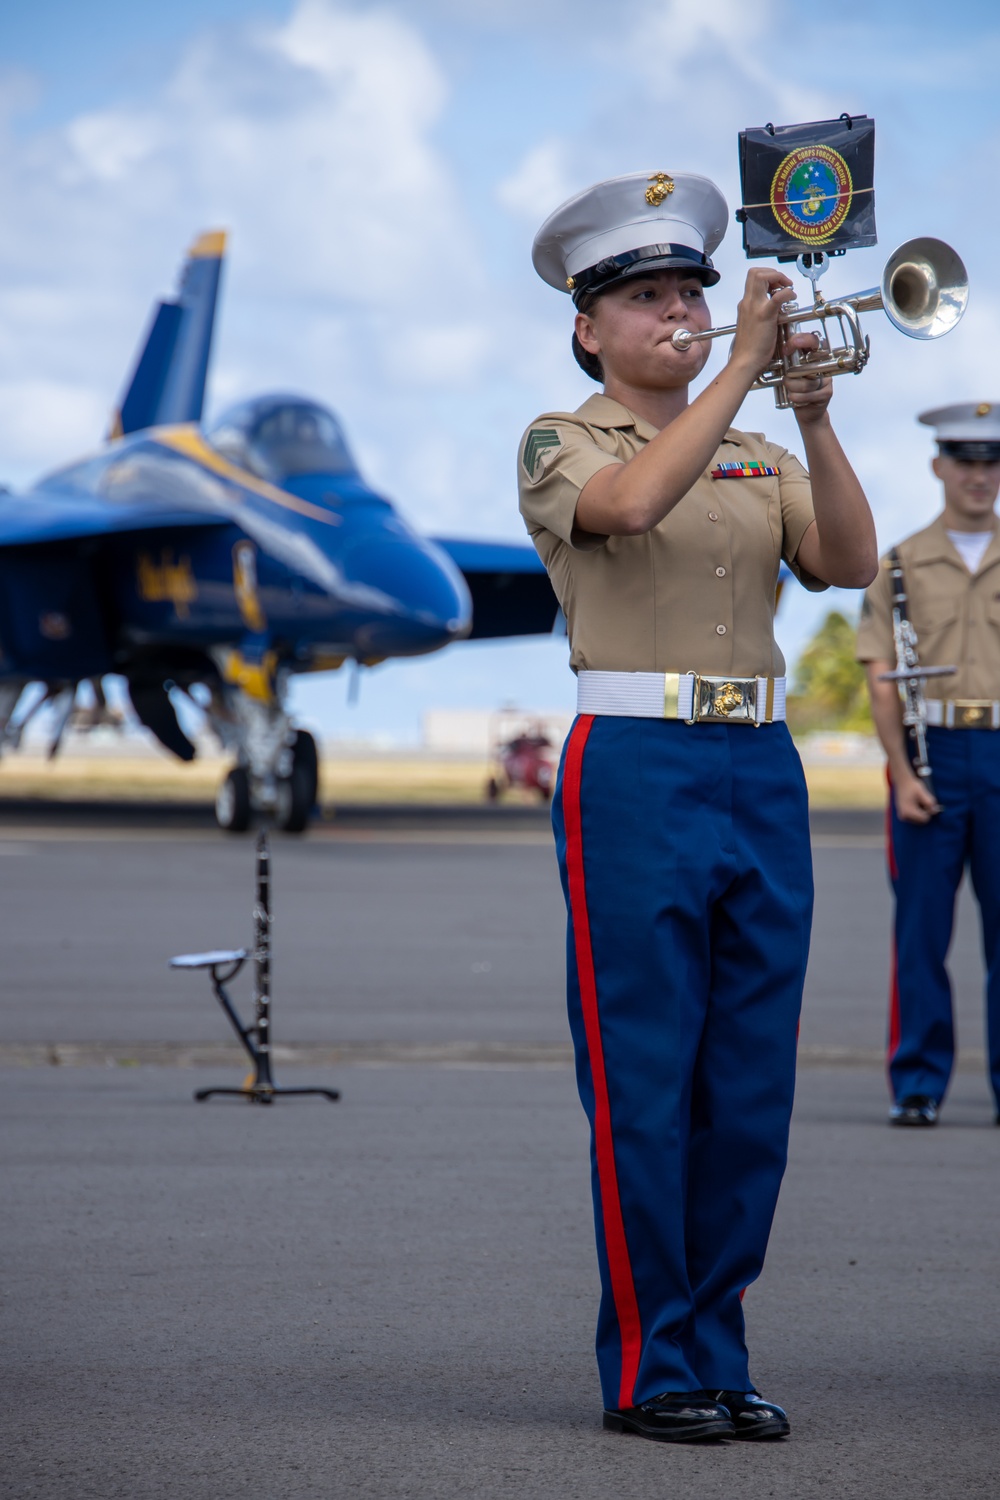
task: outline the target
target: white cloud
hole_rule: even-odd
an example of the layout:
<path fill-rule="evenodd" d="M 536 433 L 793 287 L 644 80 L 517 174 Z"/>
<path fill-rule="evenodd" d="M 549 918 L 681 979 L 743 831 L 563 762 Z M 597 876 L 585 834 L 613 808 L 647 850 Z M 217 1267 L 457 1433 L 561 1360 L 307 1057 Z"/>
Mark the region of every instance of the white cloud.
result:
<path fill-rule="evenodd" d="M 388 379 L 399 402 L 415 385 L 467 385 L 481 369 L 490 334 L 474 310 L 482 286 L 481 260 L 447 158 L 431 138 L 448 96 L 444 72 L 415 28 L 391 9 L 349 10 L 331 0 L 301 0 L 283 23 L 243 25 L 195 38 L 162 88 L 136 104 L 116 102 L 73 118 L 62 128 L 8 136 L 0 173 L 5 212 L 0 240 L 0 348 L 25 393 L 59 392 L 58 401 L 33 422 L 23 420 L 29 396 L 0 410 L 0 459 L 22 477 L 71 456 L 82 438 L 98 439 L 155 295 L 169 293 L 183 247 L 202 227 L 227 226 L 232 232 L 211 399 L 282 385 L 337 399 L 350 392 L 367 411 L 383 400 Z M 80 432 L 83 413 L 103 413 L 90 433 Z"/>
<path fill-rule="evenodd" d="M 156 121 L 108 112 L 84 116 L 72 122 L 66 132 L 67 143 L 79 162 L 79 180 L 114 182 L 122 180 L 133 174 L 149 160 L 160 139 Z"/>
<path fill-rule="evenodd" d="M 449 386 L 461 385 L 477 379 L 490 352 L 491 340 L 488 328 L 482 322 L 451 325 L 439 324 L 413 324 L 404 329 L 388 350 L 388 367 L 398 381 Z"/>
<path fill-rule="evenodd" d="M 712 135 L 728 135 L 729 116 L 752 105 L 770 110 L 765 117 L 779 122 L 815 118 L 825 91 L 801 82 L 811 71 L 797 68 L 785 45 L 788 9 L 777 0 L 707 0 L 695 5 L 688 0 L 655 0 L 639 12 L 617 50 L 620 61 L 642 79 L 651 97 L 670 103 L 675 120 L 712 119 Z M 740 119 L 740 126 L 766 123 L 745 114 Z"/>
<path fill-rule="evenodd" d="M 516 216 L 527 220 L 536 226 L 577 188 L 570 172 L 566 145 L 562 141 L 550 139 L 530 148 L 514 171 L 497 186 L 497 197 L 501 204 Z"/>
<path fill-rule="evenodd" d="M 60 433 L 64 458 L 92 446 L 109 426 L 110 403 L 104 404 L 96 393 L 78 384 L 43 378 L 0 381 L 0 482 L 5 482 L 36 462 L 38 452 L 46 450 L 53 428 Z"/>

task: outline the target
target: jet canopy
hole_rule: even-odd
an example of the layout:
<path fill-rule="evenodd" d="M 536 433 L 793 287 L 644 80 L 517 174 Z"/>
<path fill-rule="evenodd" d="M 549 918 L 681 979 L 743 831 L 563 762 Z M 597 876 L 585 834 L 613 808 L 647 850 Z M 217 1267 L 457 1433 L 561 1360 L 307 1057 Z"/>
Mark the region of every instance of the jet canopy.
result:
<path fill-rule="evenodd" d="M 223 457 L 271 482 L 308 474 L 342 474 L 355 472 L 355 465 L 336 417 L 323 407 L 301 398 L 277 395 L 257 398 L 228 409 L 206 433 L 207 440 Z"/>

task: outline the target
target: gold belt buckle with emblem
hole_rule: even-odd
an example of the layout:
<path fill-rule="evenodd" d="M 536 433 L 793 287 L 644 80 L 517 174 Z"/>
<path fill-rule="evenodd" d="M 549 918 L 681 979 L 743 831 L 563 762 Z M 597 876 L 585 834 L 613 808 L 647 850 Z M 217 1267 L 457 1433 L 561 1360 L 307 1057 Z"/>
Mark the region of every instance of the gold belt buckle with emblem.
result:
<path fill-rule="evenodd" d="M 692 722 L 702 720 L 713 720 L 725 722 L 742 721 L 756 722 L 757 679 L 739 679 L 695 674 Z"/>
<path fill-rule="evenodd" d="M 954 717 L 953 721 L 954 727 L 991 728 L 993 703 L 988 700 L 952 700 Z"/>

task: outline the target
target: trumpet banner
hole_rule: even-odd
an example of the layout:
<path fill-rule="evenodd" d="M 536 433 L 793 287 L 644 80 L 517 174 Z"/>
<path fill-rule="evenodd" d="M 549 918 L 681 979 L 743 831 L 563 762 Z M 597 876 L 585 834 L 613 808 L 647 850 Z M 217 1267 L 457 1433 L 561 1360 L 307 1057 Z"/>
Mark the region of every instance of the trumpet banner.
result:
<path fill-rule="evenodd" d="M 736 217 L 742 222 L 744 250 L 749 258 L 773 256 L 786 261 L 813 250 L 830 254 L 877 243 L 874 195 L 874 120 L 864 115 L 844 115 L 836 120 L 745 129 L 739 135 L 742 206 Z"/>

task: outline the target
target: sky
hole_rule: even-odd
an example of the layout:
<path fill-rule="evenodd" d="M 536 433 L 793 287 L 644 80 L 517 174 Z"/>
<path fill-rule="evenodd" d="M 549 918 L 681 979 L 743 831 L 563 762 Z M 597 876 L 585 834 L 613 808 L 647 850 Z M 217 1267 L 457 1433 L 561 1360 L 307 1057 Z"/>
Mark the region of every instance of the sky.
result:
<path fill-rule="evenodd" d="M 562 199 L 601 178 L 631 171 L 692 170 L 711 177 L 738 206 L 737 132 L 743 127 L 865 113 L 875 117 L 878 248 L 850 253 L 831 268 L 823 290 L 846 293 L 876 284 L 889 253 L 910 236 L 930 233 L 955 245 L 970 271 L 970 309 L 956 332 L 932 344 L 903 338 L 880 313 L 866 317 L 874 352 L 867 372 L 836 381 L 833 421 L 872 501 L 883 546 L 928 522 L 938 507 L 929 434 L 914 423 L 917 411 L 956 400 L 1000 400 L 1000 291 L 994 269 L 1000 222 L 994 171 L 1000 145 L 1000 15 L 986 0 L 955 0 L 946 15 L 926 0 L 813 7 L 772 0 L 620 0 L 612 7 L 594 0 L 414 0 L 385 4 L 331 0 L 75 0 L 0 7 L 0 480 L 16 486 L 89 450 L 101 439 L 153 301 L 172 291 L 186 247 L 199 231 L 224 226 L 231 234 L 210 379 L 208 416 L 243 396 L 279 389 L 306 393 L 337 410 L 367 479 L 427 533 L 521 539 L 514 464 L 519 435 L 540 411 L 575 408 L 594 388 L 570 356 L 571 304 L 534 275 L 529 254 L 535 228 Z M 441 655 L 363 672 L 356 705 L 348 704 L 347 673 L 298 680 L 294 703 L 303 720 L 327 735 L 415 742 L 424 709 L 447 707 L 570 709 L 575 694 L 564 640 L 454 646 Z M 830 606 L 856 611 L 855 594 L 810 595 L 791 584 L 782 602 L 778 636 L 791 663 Z M 715 322 L 731 322 L 747 268 L 735 223 L 715 258 L 724 280 L 710 295 Z M 797 449 L 795 421 L 763 393 L 749 395 L 737 424 Z"/>

